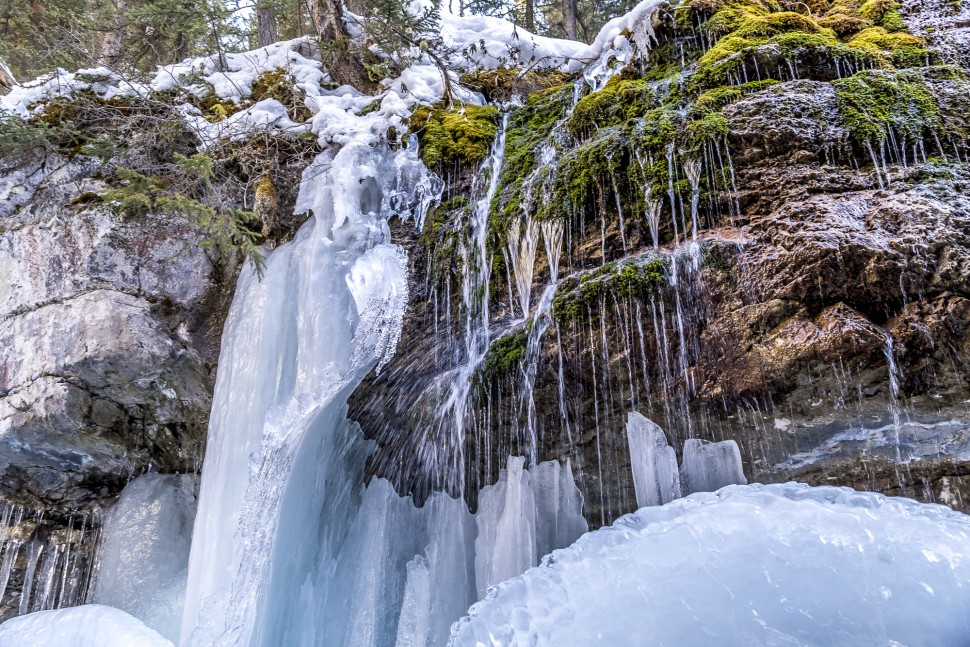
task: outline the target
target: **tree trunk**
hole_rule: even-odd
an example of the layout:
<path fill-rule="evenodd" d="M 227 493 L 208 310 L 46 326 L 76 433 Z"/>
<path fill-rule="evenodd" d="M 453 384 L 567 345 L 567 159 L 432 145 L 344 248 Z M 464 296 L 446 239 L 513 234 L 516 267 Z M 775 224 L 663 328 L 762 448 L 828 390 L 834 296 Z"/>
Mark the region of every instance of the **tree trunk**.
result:
<path fill-rule="evenodd" d="M 97 64 L 111 67 L 117 65 L 124 54 L 125 37 L 128 21 L 126 14 L 130 8 L 130 0 L 118 0 L 115 4 L 113 14 L 110 18 L 110 27 L 102 42 L 97 59 Z"/>
<path fill-rule="evenodd" d="M 572 40 L 576 40 L 577 35 L 576 26 L 576 0 L 562 0 L 561 4 L 562 10 L 565 33 L 565 38 Z"/>
<path fill-rule="evenodd" d="M 535 33 L 534 1 L 532 0 L 522 0 L 523 6 L 523 10 L 524 26 L 526 30 Z"/>
<path fill-rule="evenodd" d="M 343 9 L 341 0 L 315 0 L 311 6 L 311 18 L 318 37 L 321 42 L 322 57 L 332 80 L 341 85 L 350 85 L 363 92 L 370 92 L 376 88 L 376 84 L 370 80 L 361 61 L 350 49 L 350 39 L 343 22 Z"/>
<path fill-rule="evenodd" d="M 258 3 L 256 12 L 257 24 L 257 34 L 260 47 L 266 47 L 278 41 L 279 39 L 276 15 L 271 8 Z"/>
<path fill-rule="evenodd" d="M 17 84 L 17 82 L 13 74 L 2 59 L 0 59 L 0 87 L 10 90 Z"/>

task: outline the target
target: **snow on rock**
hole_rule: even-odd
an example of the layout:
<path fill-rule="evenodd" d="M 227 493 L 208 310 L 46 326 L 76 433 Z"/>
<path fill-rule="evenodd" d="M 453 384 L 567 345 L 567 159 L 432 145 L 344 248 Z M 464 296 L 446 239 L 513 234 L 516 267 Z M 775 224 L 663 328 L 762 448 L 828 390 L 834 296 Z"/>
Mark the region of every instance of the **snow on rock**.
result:
<path fill-rule="evenodd" d="M 696 494 L 664 506 L 644 508 L 584 537 L 546 563 L 498 586 L 485 600 L 474 605 L 454 629 L 450 645 L 455 647 L 502 646 L 630 646 L 708 644 L 753 645 L 961 645 L 970 633 L 970 518 L 940 506 L 833 487 L 813 487 L 791 483 L 782 485 L 729 486 L 714 494 Z"/>
<path fill-rule="evenodd" d="M 173 647 L 173 643 L 145 625 L 137 619 L 118 609 L 95 604 L 57 610 L 37 612 L 13 618 L 0 625 L 0 647 Z"/>
<path fill-rule="evenodd" d="M 461 69 L 495 69 L 499 67 L 519 67 L 560 68 L 571 64 L 587 51 L 587 46 L 580 42 L 537 36 L 503 19 L 487 16 L 458 16 L 442 11 L 441 37 L 447 45 L 457 48 L 462 53 L 449 63 Z"/>
<path fill-rule="evenodd" d="M 611 77 L 632 61 L 637 52 L 644 53 L 650 50 L 655 38 L 651 17 L 654 11 L 668 1 L 664 0 L 643 0 L 631 11 L 610 21 L 603 26 L 592 44 L 573 59 L 566 68 L 571 72 L 583 72 L 584 77 L 594 91 L 601 89 Z"/>

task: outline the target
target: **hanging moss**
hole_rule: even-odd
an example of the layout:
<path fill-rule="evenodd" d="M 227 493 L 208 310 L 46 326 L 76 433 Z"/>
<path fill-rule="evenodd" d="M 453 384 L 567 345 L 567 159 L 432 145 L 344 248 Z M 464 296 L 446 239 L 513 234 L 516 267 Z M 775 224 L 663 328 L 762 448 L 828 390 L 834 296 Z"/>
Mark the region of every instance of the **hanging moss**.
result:
<path fill-rule="evenodd" d="M 643 79 L 630 79 L 621 74 L 610 79 L 604 88 L 581 99 L 575 107 L 568 123 L 569 132 L 575 137 L 582 138 L 598 128 L 608 127 L 632 119 L 643 118 L 648 111 L 659 106 L 660 102 L 651 84 Z"/>
<path fill-rule="evenodd" d="M 506 132 L 504 160 L 494 203 L 491 207 L 490 224 L 493 246 L 500 248 L 509 224 L 517 213 L 523 200 L 523 185 L 536 168 L 540 148 L 549 138 L 554 126 L 564 118 L 572 102 L 573 85 L 568 84 L 531 94 L 524 105 L 512 111 Z M 493 255 L 497 260 L 501 259 L 501 253 Z"/>
<path fill-rule="evenodd" d="M 938 131 L 941 125 L 940 114 L 934 97 L 920 74 L 914 71 L 883 72 L 866 70 L 846 79 L 835 81 L 838 105 L 843 119 L 850 133 L 860 146 L 878 146 L 888 137 L 890 128 L 896 135 L 906 139 L 920 139 L 931 132 Z"/>
<path fill-rule="evenodd" d="M 669 265 L 669 259 L 662 257 L 654 257 L 644 262 L 632 261 L 608 263 L 604 266 L 578 276 L 569 277 L 561 282 L 553 298 L 552 311 L 553 317 L 561 323 L 566 323 L 582 319 L 588 315 L 597 316 L 601 301 L 608 296 L 625 299 L 633 298 L 643 300 L 648 299 L 667 283 L 667 273 Z"/>
<path fill-rule="evenodd" d="M 718 111 L 750 94 L 756 93 L 780 83 L 780 81 L 773 79 L 768 79 L 761 81 L 755 81 L 735 86 L 723 86 L 706 91 L 697 98 L 693 106 L 695 111 L 702 114 L 713 111 Z"/>
<path fill-rule="evenodd" d="M 770 9 L 763 3 L 733 0 L 723 3 L 702 3 L 688 1 L 685 5 L 707 17 L 701 27 L 713 34 L 723 36 L 700 58 L 696 72 L 687 87 L 694 95 L 716 86 L 729 84 L 745 70 L 750 77 L 758 48 L 776 46 L 784 58 L 794 61 L 807 57 L 813 60 L 830 60 L 834 69 L 836 60 L 853 60 L 858 65 L 887 69 L 910 66 L 926 59 L 925 44 L 921 39 L 903 32 L 905 27 L 898 13 L 898 4 L 892 0 L 869 0 L 862 4 L 853 0 L 837 0 L 820 16 Z M 777 72 L 772 69 L 758 69 L 758 74 L 770 76 Z"/>
<path fill-rule="evenodd" d="M 457 165 L 472 166 L 477 165 L 488 156 L 497 131 L 499 112 L 495 107 L 466 104 L 460 107 L 450 108 L 442 103 L 431 106 L 422 106 L 416 109 L 412 115 L 410 125 L 412 131 L 418 134 L 422 158 L 428 167 L 436 167 Z"/>

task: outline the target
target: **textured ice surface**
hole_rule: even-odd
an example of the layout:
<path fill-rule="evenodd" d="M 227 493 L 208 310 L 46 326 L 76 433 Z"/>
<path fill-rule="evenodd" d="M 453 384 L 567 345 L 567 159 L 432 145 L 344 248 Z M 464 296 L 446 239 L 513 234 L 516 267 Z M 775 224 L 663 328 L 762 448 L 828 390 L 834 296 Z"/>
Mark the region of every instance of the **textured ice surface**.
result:
<path fill-rule="evenodd" d="M 522 573 L 539 563 L 539 559 L 557 548 L 568 546 L 588 529 L 582 514 L 582 498 L 575 486 L 568 463 L 562 467 L 556 462 L 547 462 L 526 470 L 524 457 L 509 458 L 507 469 L 501 471 L 498 483 L 481 489 L 476 516 L 478 534 L 475 544 L 475 569 L 478 598 L 484 597 L 489 587 Z"/>
<path fill-rule="evenodd" d="M 90 602 L 115 607 L 133 615 L 172 641 L 178 638 L 186 573 L 196 506 L 194 477 L 156 474 L 146 474 L 131 481 L 105 516 L 98 554 L 99 566 L 94 580 Z"/>
<path fill-rule="evenodd" d="M 657 425 L 639 413 L 633 412 L 628 416 L 627 431 L 637 503 L 638 507 L 652 506 L 667 503 L 681 496 L 681 484 L 675 449 L 669 446 L 663 430 Z"/>
<path fill-rule="evenodd" d="M 173 647 L 173 643 L 145 625 L 137 619 L 118 609 L 100 605 L 85 605 L 65 609 L 37 612 L 17 617 L 0 625 L 0 647 Z"/>
<path fill-rule="evenodd" d="M 681 469 L 681 481 L 684 494 L 699 492 L 713 492 L 727 485 L 747 483 L 743 470 L 739 447 L 735 441 L 708 442 L 696 439 L 688 439 L 684 445 Z"/>
<path fill-rule="evenodd" d="M 961 645 L 970 634 L 970 518 L 940 506 L 838 488 L 791 484 L 731 486 L 714 493 L 696 494 L 664 506 L 644 508 L 584 537 L 544 565 L 500 585 L 488 598 L 472 607 L 450 642 L 457 647 L 498 646 L 564 647 L 676 645 Z"/>

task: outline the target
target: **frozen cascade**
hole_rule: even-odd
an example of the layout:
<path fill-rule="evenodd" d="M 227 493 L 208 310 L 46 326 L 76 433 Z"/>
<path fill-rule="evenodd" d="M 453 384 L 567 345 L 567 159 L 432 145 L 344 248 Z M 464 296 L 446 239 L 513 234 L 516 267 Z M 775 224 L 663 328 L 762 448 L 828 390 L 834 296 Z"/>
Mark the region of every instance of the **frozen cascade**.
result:
<path fill-rule="evenodd" d="M 970 562 L 965 551 L 970 539 L 970 517 L 933 505 L 840 488 L 793 484 L 732 486 L 713 494 L 695 494 L 664 506 L 644 508 L 584 537 L 543 565 L 498 586 L 457 625 L 450 644 L 455 647 L 500 646 L 561 647 L 720 644 L 743 645 L 951 645 L 962 644 L 970 633 Z"/>
<path fill-rule="evenodd" d="M 173 641 L 178 639 L 187 568 L 196 506 L 194 477 L 190 476 L 146 474 L 131 481 L 104 517 L 96 571 L 89 602 L 118 608 L 140 619 L 147 625 Z"/>
<path fill-rule="evenodd" d="M 425 194 L 431 188 L 413 147 L 393 154 L 370 129 L 361 129 L 333 156 L 325 152 L 305 171 L 296 211 L 314 213 L 292 241 L 269 254 L 261 282 L 249 268 L 243 274 L 226 324 L 191 556 L 182 631 L 183 644 L 260 644 L 260 637 L 285 637 L 301 616 L 299 584 L 317 561 L 316 545 L 325 556 L 354 502 L 340 473 L 364 450 L 354 450 L 344 419 L 346 394 L 395 347 L 408 294 L 403 252 L 389 244 L 388 218 L 394 213 L 421 221 L 430 202 Z M 310 524 L 323 514 L 330 517 Z"/>
<path fill-rule="evenodd" d="M 727 485 L 738 484 L 742 485 L 748 483 L 743 472 L 741 455 L 737 443 L 733 440 L 717 442 L 709 442 L 696 439 L 687 439 L 684 444 L 681 471 L 682 489 L 685 494 L 700 492 L 714 492 Z"/>
<path fill-rule="evenodd" d="M 661 505 L 681 497 L 681 486 L 675 448 L 669 446 L 663 430 L 653 422 L 637 412 L 630 412 L 626 426 L 631 456 L 631 463 L 638 507 Z"/>

